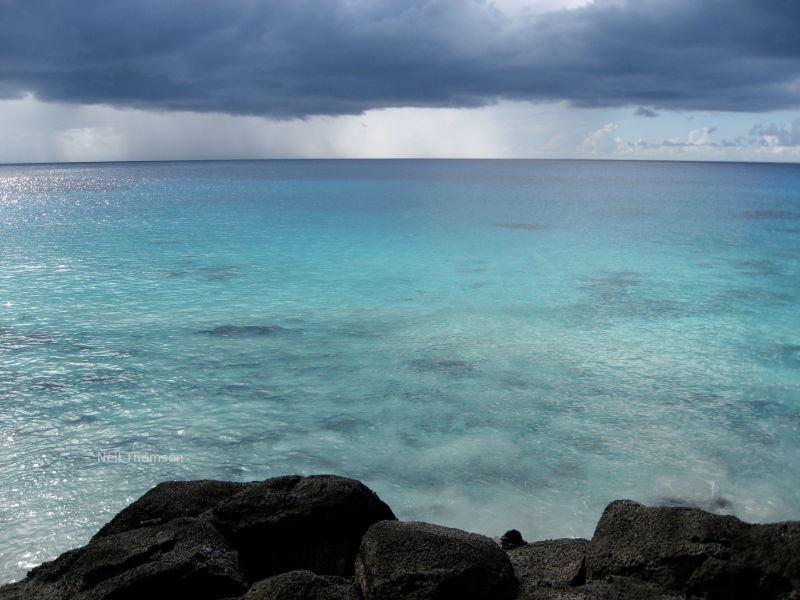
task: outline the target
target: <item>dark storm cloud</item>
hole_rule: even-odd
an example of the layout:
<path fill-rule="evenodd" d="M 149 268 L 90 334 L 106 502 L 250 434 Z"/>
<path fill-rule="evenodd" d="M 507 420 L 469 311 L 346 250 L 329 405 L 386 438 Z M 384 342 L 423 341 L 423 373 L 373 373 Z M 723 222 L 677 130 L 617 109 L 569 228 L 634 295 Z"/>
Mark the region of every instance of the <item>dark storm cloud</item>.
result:
<path fill-rule="evenodd" d="M 479 106 L 500 99 L 543 101 L 566 100 L 577 106 L 643 105 L 651 109 L 762 111 L 800 106 L 800 0 L 601 0 L 582 8 L 558 11 L 514 21 L 484 0 L 0 0 L 0 97 L 12 98 L 31 91 L 38 99 L 75 103 L 99 103 L 159 110 L 213 111 L 281 117 L 358 113 L 371 108 L 406 106 Z"/>

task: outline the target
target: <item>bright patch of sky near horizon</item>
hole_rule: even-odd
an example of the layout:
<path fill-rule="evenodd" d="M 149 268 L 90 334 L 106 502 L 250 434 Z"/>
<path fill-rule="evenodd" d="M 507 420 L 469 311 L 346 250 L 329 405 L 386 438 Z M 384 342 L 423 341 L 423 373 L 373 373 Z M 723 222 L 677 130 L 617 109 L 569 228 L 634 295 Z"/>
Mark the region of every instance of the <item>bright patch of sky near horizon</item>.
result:
<path fill-rule="evenodd" d="M 41 102 L 28 95 L 25 99 L 0 101 L 0 120 L 4 124 L 0 145 L 0 163 L 265 158 L 587 158 L 678 160 L 800 161 L 800 140 L 793 140 L 800 125 L 800 114 L 786 111 L 763 114 L 711 112 L 661 113 L 655 118 L 636 115 L 633 107 L 610 109 L 578 109 L 559 103 L 501 102 L 493 106 L 470 109 L 402 108 L 375 110 L 359 115 L 276 121 L 254 116 L 235 116 L 216 113 L 162 112 L 115 108 L 101 105 L 85 106 Z M 767 134 L 751 135 L 754 126 L 768 129 L 772 125 L 788 133 L 783 141 Z"/>
<path fill-rule="evenodd" d="M 0 100 L 0 163 L 259 158 L 586 158 L 679 160 L 800 161 L 800 111 L 785 110 L 769 112 L 671 111 L 633 105 L 613 108 L 577 108 L 565 102 L 500 101 L 492 105 L 476 108 L 439 108 L 405 107 L 368 110 L 361 115 L 317 116 L 276 121 L 267 117 L 122 108 L 100 104 L 83 105 L 40 101 L 31 93 L 21 98 Z M 582 0 L 493 0 L 494 6 L 513 22 L 522 24 L 539 14 L 573 9 L 593 3 Z M 616 0 L 603 0 L 609 6 Z"/>

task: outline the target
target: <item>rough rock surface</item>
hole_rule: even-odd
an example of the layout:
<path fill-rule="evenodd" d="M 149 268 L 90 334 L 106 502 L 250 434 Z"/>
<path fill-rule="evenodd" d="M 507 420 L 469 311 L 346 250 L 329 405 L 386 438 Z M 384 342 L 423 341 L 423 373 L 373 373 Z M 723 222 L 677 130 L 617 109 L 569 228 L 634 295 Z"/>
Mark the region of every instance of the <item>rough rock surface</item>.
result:
<path fill-rule="evenodd" d="M 251 581 L 298 569 L 308 569 L 318 574 L 349 576 L 353 574 L 354 562 L 361 538 L 371 524 L 381 520 L 396 519 L 391 510 L 374 492 L 356 480 L 333 476 L 285 476 L 254 483 L 204 514 L 231 542 L 239 553 L 240 566 Z"/>
<path fill-rule="evenodd" d="M 181 598 L 196 600 L 240 599 L 353 600 L 415 599 L 453 600 L 800 600 L 800 521 L 751 525 L 731 516 L 714 515 L 693 507 L 649 507 L 627 500 L 612 502 L 602 515 L 592 540 L 562 539 L 526 544 L 517 530 L 506 532 L 500 544 L 483 536 L 429 524 L 396 522 L 390 508 L 360 482 L 342 477 L 321 475 L 308 477 L 288 476 L 248 483 L 211 481 L 167 482 L 155 487 L 112 519 L 86 546 L 70 551 L 30 571 L 24 581 L 0 587 L 0 600 L 163 600 Z"/>
<path fill-rule="evenodd" d="M 580 585 L 585 581 L 583 565 L 584 557 L 589 541 L 584 539 L 559 539 L 531 543 L 507 552 L 513 566 L 515 574 L 520 583 L 520 596 L 540 588 L 563 588 Z"/>
<path fill-rule="evenodd" d="M 625 500 L 612 502 L 604 511 L 586 554 L 586 576 L 589 581 L 606 579 L 613 575 L 634 577 L 693 597 L 715 599 L 751 598 L 766 599 L 788 598 L 800 588 L 800 521 L 757 525 L 745 523 L 735 517 L 715 515 L 693 508 L 646 507 L 635 502 Z"/>
<path fill-rule="evenodd" d="M 249 484 L 211 480 L 197 480 L 195 481 L 172 481 L 160 483 L 120 512 L 108 523 L 99 530 L 93 539 L 141 527 L 163 523 L 178 517 L 187 516 L 198 516 L 243 489 Z"/>
<path fill-rule="evenodd" d="M 184 597 L 196 600 L 209 600 L 241 594 L 247 589 L 245 578 L 237 566 L 236 557 L 223 537 L 208 522 L 194 518 L 177 518 L 166 524 L 140 528 L 95 539 L 84 547 L 66 552 L 53 561 L 47 562 L 31 570 L 24 581 L 0 589 L 0 598 L 27 600 L 122 600 L 142 598 L 149 600 L 164 600 Z"/>
<path fill-rule="evenodd" d="M 384 521 L 373 525 L 363 537 L 356 562 L 356 577 L 365 600 L 416 599 L 430 598 L 463 600 L 492 598 L 498 600 L 516 597 L 517 584 L 512 566 L 505 552 L 490 538 L 454 529 L 419 522 Z"/>
<path fill-rule="evenodd" d="M 334 576 L 319 576 L 308 570 L 297 570 L 275 576 L 256 582 L 240 600 L 360 600 L 353 578 L 346 578 Z"/>
<path fill-rule="evenodd" d="M 598 581 L 575 587 L 563 588 L 546 587 L 533 589 L 520 594 L 517 600 L 687 600 L 685 596 L 665 590 L 656 586 L 633 578 L 614 577 L 606 581 Z"/>
<path fill-rule="evenodd" d="M 501 547 L 505 550 L 509 550 L 524 546 L 528 543 L 523 538 L 520 532 L 516 529 L 512 529 L 503 534 L 500 539 Z"/>

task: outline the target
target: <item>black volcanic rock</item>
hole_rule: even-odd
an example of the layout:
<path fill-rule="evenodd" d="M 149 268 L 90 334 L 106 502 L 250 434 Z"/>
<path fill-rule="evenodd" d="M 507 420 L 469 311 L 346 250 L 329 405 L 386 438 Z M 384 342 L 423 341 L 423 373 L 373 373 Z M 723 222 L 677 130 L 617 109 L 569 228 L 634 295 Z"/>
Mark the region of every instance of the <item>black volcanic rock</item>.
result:
<path fill-rule="evenodd" d="M 334 576 L 319 576 L 308 570 L 297 570 L 278 575 L 256 582 L 240 600 L 359 600 L 359 596 L 353 579 Z"/>
<path fill-rule="evenodd" d="M 562 539 L 526 544 L 514 530 L 504 536 L 507 551 L 485 536 L 423 523 L 397 522 L 390 508 L 359 481 L 330 475 L 288 476 L 247 483 L 212 481 L 168 482 L 160 484 L 118 514 L 83 547 L 68 552 L 31 570 L 23 581 L 0 587 L 0 600 L 218 600 L 222 599 L 373 600 L 407 599 L 456 600 L 790 600 L 800 598 L 800 521 L 757 525 L 687 507 L 646 507 L 628 500 L 612 502 L 603 513 L 592 540 Z"/>
<path fill-rule="evenodd" d="M 178 518 L 165 524 L 139 528 L 95 539 L 84 547 L 66 552 L 53 561 L 47 562 L 31 570 L 23 581 L 0 589 L 1 600 L 172 600 L 176 598 L 191 598 L 195 600 L 211 600 L 240 594 L 247 589 L 245 578 L 237 566 L 236 555 L 212 525 L 205 521 L 193 518 Z"/>
<path fill-rule="evenodd" d="M 502 548 L 506 550 L 510 550 L 516 548 L 526 545 L 526 543 L 521 534 L 517 529 L 513 529 L 508 531 L 501 536 L 500 541 Z"/>
<path fill-rule="evenodd" d="M 515 598 L 517 584 L 510 561 L 503 550 L 491 538 L 454 529 L 419 522 L 383 521 L 372 526 L 363 537 L 356 562 L 356 579 L 365 600 L 425 599 L 454 600 L 487 599 L 501 600 Z"/>
<path fill-rule="evenodd" d="M 624 500 L 611 503 L 604 511 L 586 553 L 586 576 L 588 581 L 607 579 L 614 575 L 633 577 L 698 598 L 721 599 L 751 598 L 756 599 L 788 598 L 791 591 L 800 589 L 800 521 L 759 525 L 745 523 L 732 516 L 714 515 L 695 508 L 647 507 L 635 502 Z"/>
<path fill-rule="evenodd" d="M 219 529 L 239 552 L 240 566 L 251 581 L 292 570 L 308 569 L 318 574 L 348 576 L 353 574 L 355 557 L 363 534 L 375 522 L 395 518 L 390 508 L 371 490 L 356 480 L 334 476 L 286 476 L 249 484 L 245 489 L 225 500 L 206 513 L 205 517 Z"/>
<path fill-rule="evenodd" d="M 584 584 L 584 557 L 589 541 L 584 539 L 559 539 L 536 542 L 513 549 L 508 552 L 516 576 L 520 583 L 520 597 L 538 588 L 564 588 Z"/>
<path fill-rule="evenodd" d="M 206 480 L 194 481 L 171 481 L 160 483 L 120 512 L 94 535 L 94 539 L 144 526 L 154 525 L 166 522 L 178 517 L 195 517 L 208 510 L 245 488 L 249 484 L 224 481 Z"/>
<path fill-rule="evenodd" d="M 689 600 L 685 596 L 633 578 L 614 577 L 606 581 L 591 582 L 577 587 L 563 588 L 555 588 L 549 587 L 535 588 L 520 593 L 516 600 Z"/>

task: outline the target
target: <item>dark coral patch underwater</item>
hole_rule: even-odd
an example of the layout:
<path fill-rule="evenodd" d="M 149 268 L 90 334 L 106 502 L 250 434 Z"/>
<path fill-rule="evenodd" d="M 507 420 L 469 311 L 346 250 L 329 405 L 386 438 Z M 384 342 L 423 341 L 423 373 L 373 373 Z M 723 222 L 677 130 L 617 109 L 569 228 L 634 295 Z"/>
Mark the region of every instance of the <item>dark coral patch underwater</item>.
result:
<path fill-rule="evenodd" d="M 224 325 L 208 330 L 203 330 L 198 333 L 216 336 L 227 337 L 271 336 L 270 335 L 297 331 L 296 330 L 288 329 L 278 326 L 246 326 Z"/>
<path fill-rule="evenodd" d="M 555 227 L 550 225 L 531 223 L 495 223 L 495 227 L 512 229 L 529 230 L 543 230 L 554 229 Z"/>
<path fill-rule="evenodd" d="M 468 361 L 455 359 L 415 359 L 407 363 L 412 369 L 423 372 L 434 372 L 441 373 L 452 376 L 463 376 L 475 373 L 475 366 Z"/>
<path fill-rule="evenodd" d="M 741 213 L 741 217 L 749 219 L 800 219 L 800 212 L 776 210 L 755 210 L 751 211 L 745 211 Z"/>

